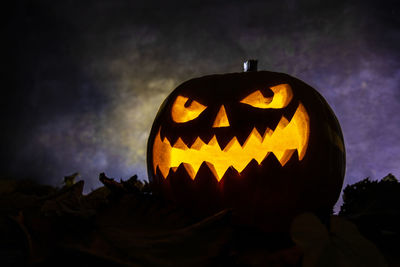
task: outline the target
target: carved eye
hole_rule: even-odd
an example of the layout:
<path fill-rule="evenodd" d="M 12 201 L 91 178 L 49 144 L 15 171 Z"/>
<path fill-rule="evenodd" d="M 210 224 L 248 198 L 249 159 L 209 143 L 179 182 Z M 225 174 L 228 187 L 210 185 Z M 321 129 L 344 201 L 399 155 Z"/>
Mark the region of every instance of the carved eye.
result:
<path fill-rule="evenodd" d="M 188 103 L 189 99 L 189 98 L 182 96 L 178 96 L 172 106 L 171 113 L 172 118 L 174 121 L 178 123 L 182 123 L 190 121 L 198 117 L 207 107 L 194 100 Z"/>
<path fill-rule="evenodd" d="M 240 103 L 248 104 L 253 107 L 265 109 L 278 109 L 286 107 L 290 102 L 292 98 L 293 94 L 291 88 L 289 84 L 281 84 L 276 86 L 270 87 L 274 94 L 272 97 L 264 97 L 260 90 L 258 90 L 250 94 L 241 100 Z"/>

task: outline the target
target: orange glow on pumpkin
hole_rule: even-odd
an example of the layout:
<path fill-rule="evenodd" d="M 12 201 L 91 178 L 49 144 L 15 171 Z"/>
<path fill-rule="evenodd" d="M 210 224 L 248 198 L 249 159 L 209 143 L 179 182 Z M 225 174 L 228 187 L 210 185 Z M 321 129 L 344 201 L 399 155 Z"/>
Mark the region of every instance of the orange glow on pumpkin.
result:
<path fill-rule="evenodd" d="M 160 128 L 155 138 L 153 146 L 153 162 L 154 172 L 158 167 L 165 179 L 171 171 L 175 171 L 182 164 L 192 179 L 194 179 L 202 163 L 205 162 L 213 173 L 216 178 L 219 182 L 227 170 L 231 166 L 236 169 L 240 174 L 253 158 L 260 164 L 269 153 L 273 153 L 283 167 L 297 149 L 299 160 L 304 158 L 307 149 L 310 131 L 309 117 L 304 106 L 300 103 L 290 122 L 283 115 L 275 130 L 268 129 L 261 135 L 254 127 L 242 147 L 235 136 L 222 150 L 215 135 L 208 143 L 204 143 L 199 136 L 189 148 L 180 137 L 172 146 L 166 137 L 161 141 Z M 225 108 L 223 110 L 226 116 Z"/>
<path fill-rule="evenodd" d="M 278 109 L 286 107 L 290 102 L 293 96 L 293 94 L 290 85 L 286 84 L 281 84 L 276 86 L 270 87 L 274 94 L 273 97 L 264 97 L 262 93 L 258 90 L 252 93 L 239 102 L 250 105 L 257 108 L 268 109 L 266 108 Z"/>
<path fill-rule="evenodd" d="M 222 105 L 216 117 L 212 127 L 214 128 L 223 127 L 228 127 L 230 126 L 229 122 L 225 109 L 224 105 Z"/>
<path fill-rule="evenodd" d="M 196 101 L 192 101 L 189 106 L 186 106 L 187 101 L 189 101 L 189 98 L 182 96 L 178 96 L 172 106 L 171 115 L 173 120 L 178 123 L 182 123 L 187 122 L 196 118 L 204 111 L 207 107 L 203 105 Z"/>

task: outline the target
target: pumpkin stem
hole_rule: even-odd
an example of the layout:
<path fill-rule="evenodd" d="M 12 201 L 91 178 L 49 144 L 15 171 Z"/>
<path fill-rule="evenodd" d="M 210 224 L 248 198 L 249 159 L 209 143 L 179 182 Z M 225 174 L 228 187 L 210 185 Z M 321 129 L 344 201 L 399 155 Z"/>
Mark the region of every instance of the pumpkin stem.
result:
<path fill-rule="evenodd" d="M 258 60 L 250 59 L 244 62 L 244 72 L 257 71 L 257 66 Z"/>

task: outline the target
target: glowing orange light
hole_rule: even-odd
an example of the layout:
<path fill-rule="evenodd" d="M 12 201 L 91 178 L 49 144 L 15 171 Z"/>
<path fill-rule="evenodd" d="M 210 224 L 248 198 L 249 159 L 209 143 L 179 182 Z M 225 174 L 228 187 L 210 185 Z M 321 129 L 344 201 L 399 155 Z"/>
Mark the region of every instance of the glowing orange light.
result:
<path fill-rule="evenodd" d="M 258 90 L 252 93 L 239 102 L 250 105 L 254 107 L 260 108 L 267 109 L 267 108 L 278 109 L 286 107 L 291 100 L 293 95 L 290 85 L 286 84 L 279 84 L 281 85 L 274 86 L 269 88 L 274 92 L 273 97 L 267 97 L 269 98 L 264 97 L 262 93 Z"/>
<path fill-rule="evenodd" d="M 204 111 L 207 107 L 203 105 L 196 101 L 192 101 L 190 105 L 187 108 L 185 105 L 189 98 L 182 96 L 178 96 L 175 101 L 173 105 L 172 104 L 171 115 L 173 120 L 178 123 L 182 123 L 187 122 L 196 118 Z"/>
<path fill-rule="evenodd" d="M 153 150 L 153 166 L 155 171 L 158 167 L 165 179 L 170 171 L 176 171 L 177 167 L 182 163 L 189 175 L 194 179 L 202 163 L 206 162 L 218 181 L 222 178 L 228 168 L 231 166 L 236 169 L 240 174 L 253 158 L 260 164 L 269 153 L 273 153 L 283 167 L 290 158 L 296 149 L 300 161 L 304 158 L 307 149 L 310 131 L 309 117 L 304 106 L 300 103 L 290 122 L 284 117 L 282 117 L 275 130 L 267 129 L 262 135 L 254 128 L 243 145 L 242 147 L 235 136 L 222 150 L 215 135 L 207 144 L 203 142 L 199 136 L 190 148 L 179 137 L 175 144 L 171 145 L 168 139 L 161 140 L 160 129 L 154 141 Z"/>
<path fill-rule="evenodd" d="M 222 127 L 226 127 L 230 126 L 229 122 L 225 109 L 224 105 L 222 105 L 216 117 L 212 127 L 215 128 Z"/>

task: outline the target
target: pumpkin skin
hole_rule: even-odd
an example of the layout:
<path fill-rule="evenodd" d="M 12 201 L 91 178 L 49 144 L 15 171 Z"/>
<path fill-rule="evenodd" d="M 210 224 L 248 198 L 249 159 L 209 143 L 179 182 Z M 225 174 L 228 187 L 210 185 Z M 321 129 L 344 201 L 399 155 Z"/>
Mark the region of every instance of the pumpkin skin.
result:
<path fill-rule="evenodd" d="M 293 218 L 298 214 L 309 211 L 318 212 L 330 211 L 338 198 L 342 187 L 345 169 L 345 152 L 343 138 L 339 123 L 329 105 L 317 91 L 300 80 L 286 74 L 263 71 L 204 76 L 187 81 L 179 86 L 169 95 L 161 106 L 153 124 L 148 141 L 147 159 L 149 180 L 154 192 L 184 208 L 193 215 L 200 217 L 206 216 L 225 208 L 233 208 L 239 222 L 258 226 L 267 231 L 287 231 Z M 251 135 L 254 140 L 263 140 L 275 134 L 276 139 L 270 139 L 269 143 L 283 143 L 272 148 L 262 143 L 257 151 L 255 144 L 252 150 L 245 148 Z M 220 161 L 221 169 L 216 171 L 217 157 L 233 143 L 238 149 L 236 156 Z M 280 94 L 287 100 L 275 105 L 279 92 L 287 92 Z M 303 138 L 283 142 L 282 139 L 291 139 L 296 134 Z M 275 150 L 284 150 L 287 143 L 289 152 L 284 154 Z M 232 164 L 228 161 L 238 159 L 247 159 Z M 208 152 L 195 152 L 205 147 L 209 148 Z M 193 159 L 199 154 L 201 158 L 201 164 Z M 294 129 L 294 134 L 285 131 L 286 127 Z M 295 128 L 296 123 L 304 128 Z"/>

